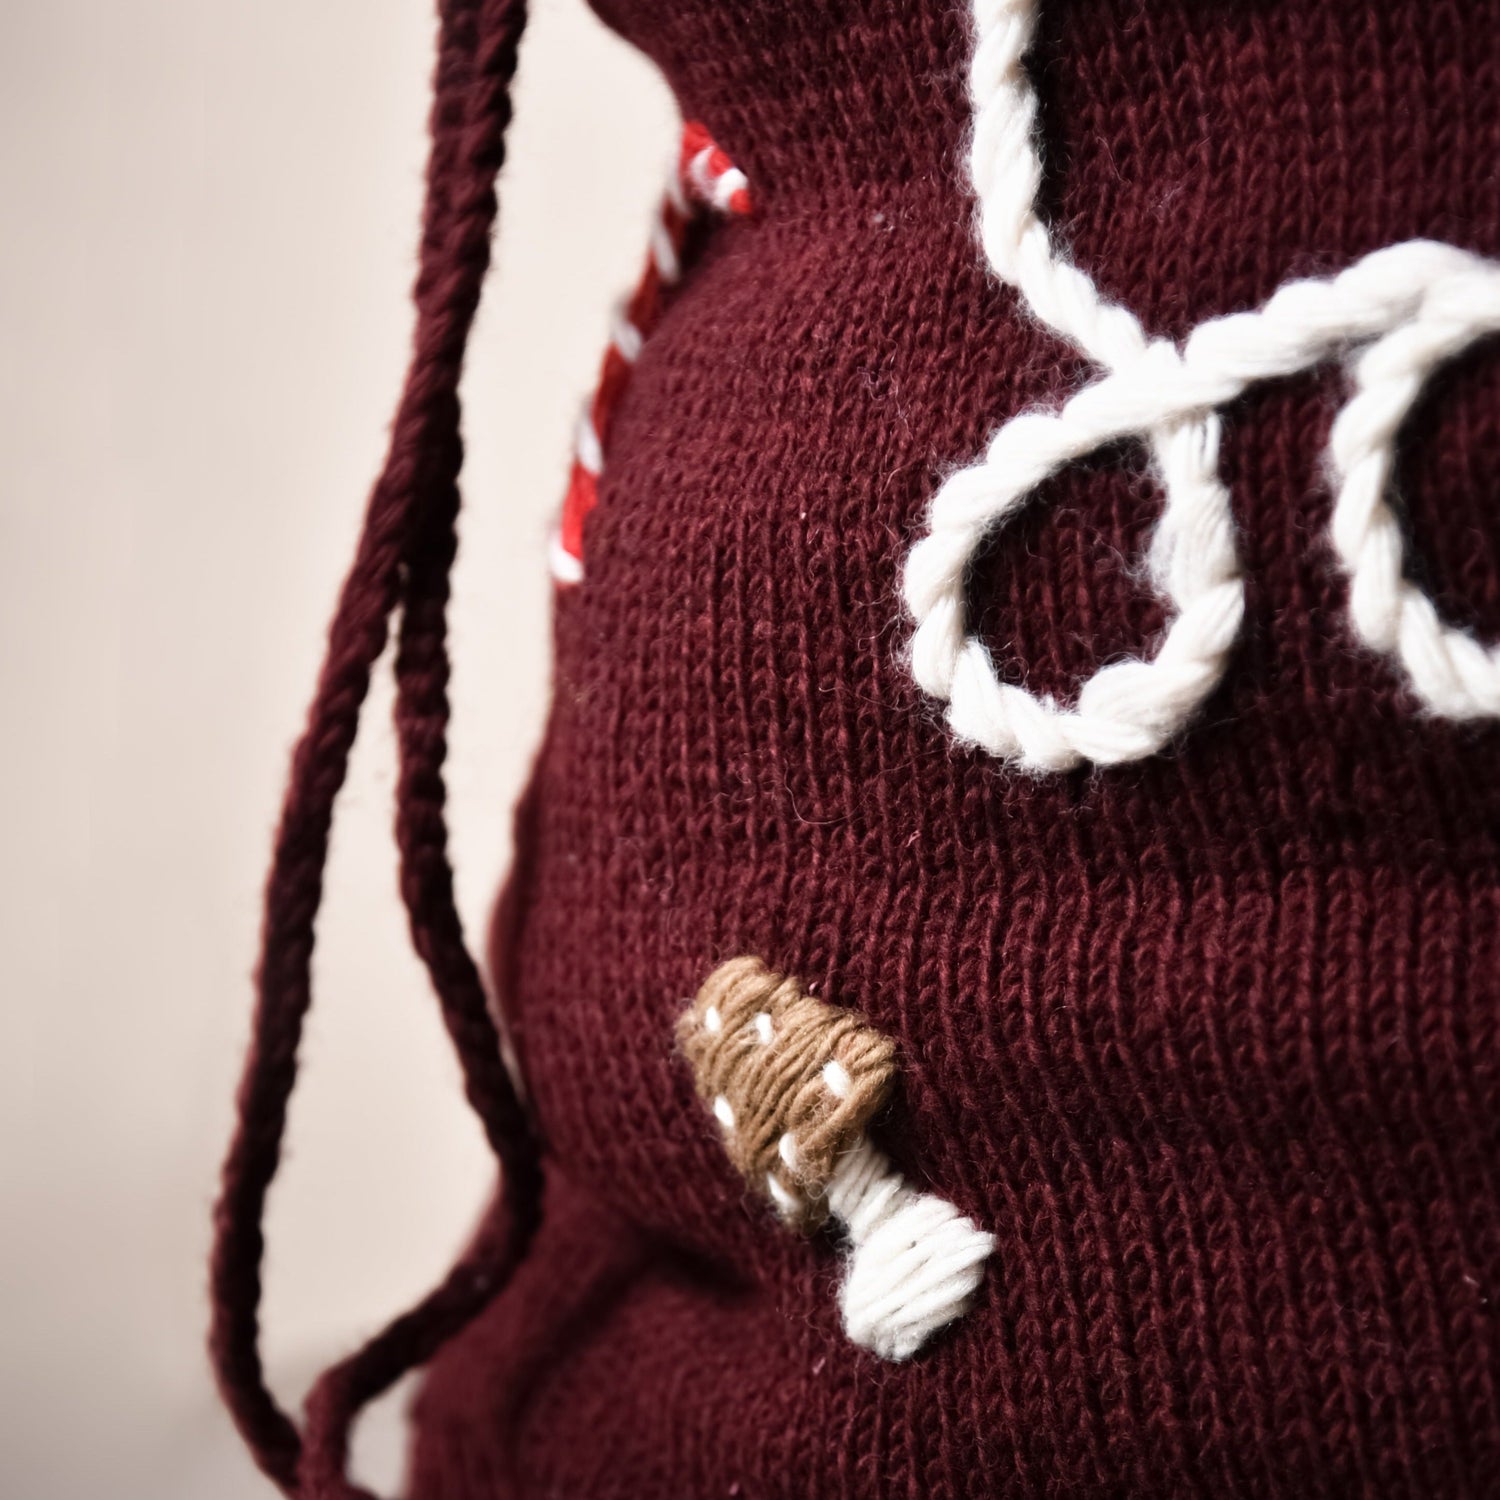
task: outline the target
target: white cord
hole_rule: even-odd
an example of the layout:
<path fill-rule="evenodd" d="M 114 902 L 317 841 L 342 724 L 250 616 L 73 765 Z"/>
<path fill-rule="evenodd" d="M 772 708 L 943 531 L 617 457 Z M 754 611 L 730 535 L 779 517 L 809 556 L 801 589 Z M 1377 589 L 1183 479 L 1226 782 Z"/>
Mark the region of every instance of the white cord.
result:
<path fill-rule="evenodd" d="M 1050 414 L 1024 413 L 1000 428 L 981 460 L 949 477 L 932 501 L 927 533 L 908 554 L 903 593 L 913 618 L 912 669 L 922 689 L 948 704 L 948 723 L 960 739 L 1033 768 L 1062 771 L 1083 761 L 1112 764 L 1152 755 L 1178 733 L 1221 679 L 1244 613 L 1229 494 L 1218 474 L 1219 408 L 1256 382 L 1303 371 L 1351 344 L 1377 340 L 1355 366 L 1355 392 L 1337 419 L 1330 447 L 1337 492 L 1331 528 L 1336 555 L 1350 578 L 1350 613 L 1357 634 L 1374 648 L 1398 656 L 1417 694 L 1436 712 L 1456 718 L 1500 714 L 1500 647 L 1487 650 L 1466 633 L 1442 624 L 1430 599 L 1402 576 L 1403 543 L 1387 497 L 1397 430 L 1431 369 L 1475 339 L 1500 328 L 1500 265 L 1445 245 L 1417 240 L 1373 253 L 1332 280 L 1288 283 L 1261 310 L 1212 320 L 1196 329 L 1181 351 L 1168 341 L 1149 339 L 1132 312 L 1104 300 L 1091 278 L 1059 256 L 1035 210 L 1040 164 L 1035 145 L 1036 99 L 1022 65 L 1034 31 L 1036 0 L 974 0 L 972 177 L 980 204 L 980 238 L 992 269 L 1020 292 L 1033 314 L 1110 372 Z M 982 642 L 968 630 L 965 584 L 970 564 L 983 539 L 1056 470 L 1108 443 L 1132 435 L 1149 440 L 1166 499 L 1151 551 L 1152 575 L 1172 613 L 1156 656 L 1106 666 L 1084 683 L 1071 710 L 1000 681 Z"/>
<path fill-rule="evenodd" d="M 914 1355 L 932 1334 L 966 1311 L 984 1275 L 984 1263 L 994 1248 L 994 1239 L 943 1199 L 913 1190 L 880 1151 L 863 1137 L 840 1161 L 828 1186 L 828 1210 L 846 1229 L 850 1248 L 839 1298 L 844 1327 L 851 1341 L 886 1360 L 903 1361 Z"/>

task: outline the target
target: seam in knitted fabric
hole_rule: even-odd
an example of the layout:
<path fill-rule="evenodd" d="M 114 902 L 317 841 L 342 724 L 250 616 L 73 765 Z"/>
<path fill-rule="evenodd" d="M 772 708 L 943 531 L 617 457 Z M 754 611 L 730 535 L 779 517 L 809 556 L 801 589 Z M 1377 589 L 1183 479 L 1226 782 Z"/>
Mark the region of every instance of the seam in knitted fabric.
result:
<path fill-rule="evenodd" d="M 682 247 L 694 224 L 709 216 L 746 216 L 752 209 L 747 181 L 699 123 L 685 123 L 676 160 L 652 225 L 647 260 L 633 293 L 616 311 L 610 339 L 594 392 L 579 420 L 567 493 L 549 543 L 549 566 L 555 581 L 563 586 L 579 583 L 583 577 L 583 524 L 597 503 L 598 485 L 614 415 L 645 341 L 660 320 L 664 292 L 680 280 Z"/>
<path fill-rule="evenodd" d="M 811 997 L 797 980 L 771 972 L 756 958 L 746 956 L 723 963 L 708 977 L 678 1023 L 678 1042 L 692 1069 L 697 1091 L 717 1119 L 726 1152 L 754 1191 L 768 1198 L 787 1225 L 808 1232 L 830 1217 L 842 1226 L 848 1245 L 839 1301 L 843 1325 L 851 1341 L 887 1360 L 902 1361 L 914 1355 L 934 1332 L 961 1316 L 977 1291 L 994 1239 L 942 1198 L 914 1190 L 864 1132 L 888 1095 L 895 1068 L 893 1044 L 853 1013 Z"/>
<path fill-rule="evenodd" d="M 1397 432 L 1433 368 L 1500 326 L 1500 264 L 1443 244 L 1418 239 L 1374 252 L 1331 279 L 1288 282 L 1259 310 L 1212 319 L 1197 327 L 1182 346 L 1148 336 L 1133 312 L 1106 300 L 1090 277 L 1060 254 L 1038 214 L 1037 98 L 1023 66 L 1036 26 L 1037 0 L 973 0 L 971 180 L 978 199 L 980 241 L 992 271 L 1017 290 L 1032 314 L 1107 372 L 1052 412 L 1025 412 L 1002 425 L 979 460 L 949 476 L 931 502 L 925 534 L 908 553 L 902 589 L 914 625 L 909 664 L 921 689 L 947 705 L 947 722 L 959 740 L 1033 769 L 1058 772 L 1088 761 L 1107 765 L 1147 758 L 1180 732 L 1220 681 L 1243 622 L 1244 592 L 1228 491 L 1219 476 L 1220 409 L 1257 382 L 1299 373 L 1358 343 L 1369 346 L 1352 365 L 1352 392 L 1333 425 L 1328 462 L 1335 493 L 1329 539 L 1348 582 L 1350 623 L 1361 642 L 1397 659 L 1417 697 L 1435 714 L 1458 719 L 1500 716 L 1500 650 L 1442 622 L 1430 597 L 1403 576 L 1404 547 L 1388 498 Z M 984 643 L 969 629 L 965 578 L 980 544 L 1052 474 L 1112 441 L 1138 436 L 1148 441 L 1165 495 L 1151 549 L 1151 577 L 1170 609 L 1169 623 L 1154 657 L 1110 664 L 1084 682 L 1071 709 L 1000 680 Z"/>

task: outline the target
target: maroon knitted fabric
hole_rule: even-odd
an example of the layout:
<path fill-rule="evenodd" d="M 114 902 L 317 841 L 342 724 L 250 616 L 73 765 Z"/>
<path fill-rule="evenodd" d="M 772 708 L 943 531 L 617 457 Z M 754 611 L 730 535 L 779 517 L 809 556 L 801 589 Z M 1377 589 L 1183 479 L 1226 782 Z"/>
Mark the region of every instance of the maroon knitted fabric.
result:
<path fill-rule="evenodd" d="M 1423 718 L 1388 663 L 1354 646 L 1322 532 L 1331 501 L 1320 465 L 1341 376 L 1314 374 L 1266 387 L 1228 412 L 1224 461 L 1249 581 L 1247 632 L 1210 707 L 1173 752 L 1121 770 L 1032 778 L 955 744 L 903 669 L 898 569 L 942 471 L 972 458 L 1001 419 L 1072 389 L 1081 367 L 982 267 L 960 155 L 968 122 L 966 6 L 944 0 L 597 0 L 604 17 L 648 53 L 752 181 L 756 217 L 715 231 L 643 356 L 614 426 L 600 501 L 585 530 L 587 580 L 556 605 L 556 702 L 519 827 L 519 865 L 493 959 L 548 1161 L 546 1218 L 529 1261 L 491 1309 L 436 1361 L 420 1401 L 412 1486 L 419 1497 L 1188 1497 L 1500 1496 L 1500 733 Z M 1334 272 L 1374 248 L 1420 235 L 1500 255 L 1500 34 L 1494 5 L 1468 0 L 1051 0 L 1033 67 L 1043 101 L 1048 216 L 1081 264 L 1158 333 L 1257 303 L 1291 275 Z M 673 1047 L 673 1022 L 714 964 L 742 951 L 810 981 L 896 1039 L 901 1083 L 875 1133 L 899 1166 L 998 1237 L 978 1306 L 907 1365 L 883 1364 L 845 1340 L 835 1306 L 837 1242 L 791 1238 L 742 1187 Z M 1162 616 L 1133 569 L 1159 504 L 1141 452 L 1124 447 L 1060 478 L 993 545 L 973 581 L 988 636 L 1037 688 L 1064 693 L 1103 659 L 1147 647 Z M 1500 360 L 1491 344 L 1436 379 L 1408 429 L 1401 478 L 1422 579 L 1449 619 L 1500 636 Z"/>

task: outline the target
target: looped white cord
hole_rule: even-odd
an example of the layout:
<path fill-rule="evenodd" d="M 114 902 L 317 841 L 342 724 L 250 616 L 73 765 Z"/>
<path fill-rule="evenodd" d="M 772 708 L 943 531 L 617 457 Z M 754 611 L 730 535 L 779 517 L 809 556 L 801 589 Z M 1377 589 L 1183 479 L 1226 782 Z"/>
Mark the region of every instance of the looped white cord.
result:
<path fill-rule="evenodd" d="M 1442 623 L 1430 598 L 1402 576 L 1402 542 L 1398 521 L 1387 502 L 1396 434 L 1428 373 L 1484 333 L 1500 331 L 1500 267 L 1482 262 L 1484 272 L 1466 280 L 1458 276 L 1434 289 L 1421 319 L 1392 332 L 1367 350 L 1354 366 L 1354 393 L 1334 424 L 1329 443 L 1332 466 L 1340 485 L 1330 531 L 1334 548 L 1350 580 L 1349 608 L 1357 632 L 1375 649 L 1398 655 L 1418 696 L 1437 714 L 1458 719 L 1500 715 L 1500 644 L 1487 649 L 1468 633 Z"/>
<path fill-rule="evenodd" d="M 1416 241 L 1375 252 L 1333 279 L 1285 285 L 1259 312 L 1237 314 L 1200 325 L 1180 351 L 1167 341 L 1150 341 L 1132 312 L 1105 301 L 1090 277 L 1058 256 L 1034 208 L 1041 168 L 1034 142 L 1036 100 L 1021 63 L 1033 35 L 1036 0 L 974 0 L 976 42 L 970 77 L 975 114 L 970 166 L 980 205 L 980 237 L 993 270 L 1018 289 L 1035 315 L 1110 372 L 1051 414 L 1024 413 L 1000 428 L 981 461 L 950 476 L 932 502 L 928 533 L 909 553 L 903 591 L 917 628 L 911 643 L 913 675 L 926 692 L 948 703 L 948 723 L 960 739 L 1037 769 L 1062 770 L 1086 760 L 1108 765 L 1152 755 L 1180 730 L 1220 680 L 1243 617 L 1243 595 L 1229 496 L 1218 474 L 1219 408 L 1255 382 L 1303 371 L 1348 344 L 1377 339 L 1355 368 L 1356 392 L 1335 426 L 1331 449 L 1338 490 L 1332 525 L 1335 550 L 1350 578 L 1351 615 L 1357 633 L 1378 650 L 1396 652 L 1420 697 L 1439 713 L 1457 717 L 1500 713 L 1500 648 L 1488 652 L 1464 632 L 1442 625 L 1430 600 L 1403 577 L 1400 533 L 1386 499 L 1396 430 L 1433 365 L 1500 325 L 1500 266 L 1445 245 Z M 965 586 L 968 567 L 985 536 L 1058 469 L 1113 441 L 1139 435 L 1148 439 L 1166 497 L 1151 551 L 1152 576 L 1172 613 L 1156 657 L 1111 664 L 1084 683 L 1071 710 L 999 680 L 982 641 L 968 631 Z"/>
<path fill-rule="evenodd" d="M 887 1360 L 902 1361 L 914 1355 L 931 1335 L 964 1313 L 983 1278 L 984 1263 L 994 1248 L 994 1240 L 948 1202 L 910 1187 L 879 1150 L 864 1137 L 842 1158 L 828 1186 L 829 1212 L 845 1226 L 850 1246 L 839 1300 L 845 1328 L 851 1341 Z"/>

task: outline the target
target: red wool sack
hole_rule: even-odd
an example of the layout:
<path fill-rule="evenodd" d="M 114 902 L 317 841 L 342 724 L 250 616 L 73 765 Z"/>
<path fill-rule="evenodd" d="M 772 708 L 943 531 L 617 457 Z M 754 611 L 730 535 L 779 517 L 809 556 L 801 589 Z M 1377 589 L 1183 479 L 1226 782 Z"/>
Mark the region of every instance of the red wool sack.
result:
<path fill-rule="evenodd" d="M 217 1215 L 212 1349 L 223 1392 L 258 1461 L 289 1496 L 348 1497 L 348 1430 L 363 1403 L 423 1364 L 408 1489 L 423 1500 L 942 1497 L 1455 1499 L 1500 1489 L 1500 507 L 1500 36 L 1491 7 L 1462 0 L 594 0 L 600 16 L 662 68 L 690 125 L 585 417 L 555 537 L 555 695 L 490 938 L 488 997 L 455 914 L 444 818 L 447 590 L 459 502 L 461 362 L 486 269 L 523 7 L 517 0 L 443 0 L 413 361 L 294 765 L 268 886 L 255 1036 Z M 503 1179 L 493 1209 L 441 1288 L 319 1381 L 299 1422 L 269 1394 L 257 1352 L 262 1216 L 292 1087 L 331 815 L 371 671 L 395 629 L 402 897 Z"/>

